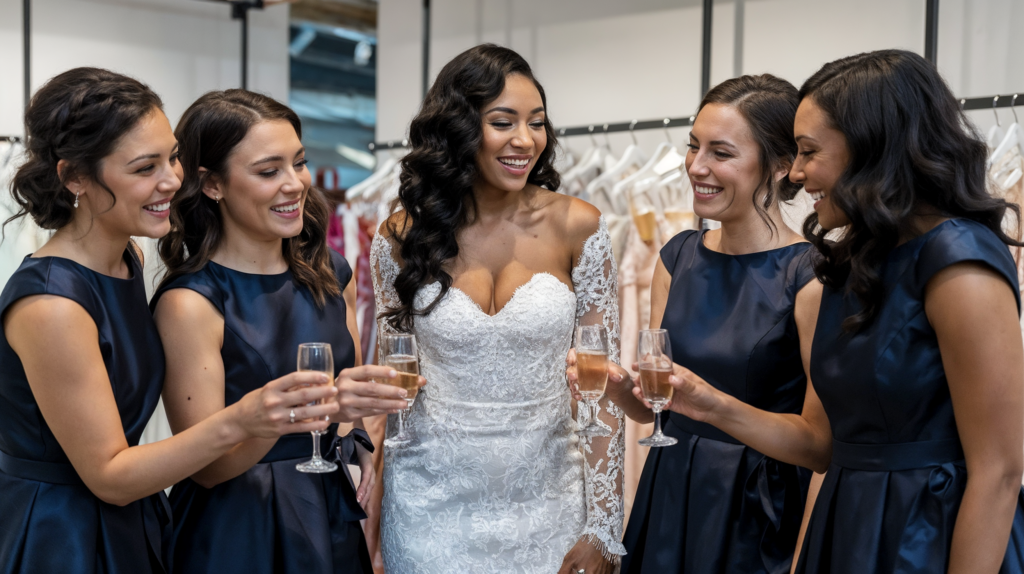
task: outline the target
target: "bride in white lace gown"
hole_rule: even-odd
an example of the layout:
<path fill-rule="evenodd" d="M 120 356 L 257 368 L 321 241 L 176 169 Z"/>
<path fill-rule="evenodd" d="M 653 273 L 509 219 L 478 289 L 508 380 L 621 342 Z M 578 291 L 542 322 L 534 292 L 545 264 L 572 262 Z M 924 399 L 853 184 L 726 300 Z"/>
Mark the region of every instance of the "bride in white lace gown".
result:
<path fill-rule="evenodd" d="M 427 380 L 406 420 L 416 438 L 407 446 L 385 450 L 381 543 L 387 574 L 570 573 L 604 574 L 614 572 L 622 554 L 622 413 L 604 398 L 598 416 L 613 429 L 611 437 L 578 439 L 563 364 L 577 323 L 603 323 L 609 332 L 613 360 L 617 360 L 618 326 L 616 274 L 607 227 L 596 209 L 579 200 L 542 189 L 535 182 L 558 186 L 550 166 L 553 136 L 543 111 L 543 94 L 525 62 L 511 50 L 483 45 L 457 57 L 443 69 L 409 132 L 414 148 L 406 160 L 400 211 L 381 227 L 372 244 L 371 257 L 382 333 L 409 331 L 417 335 L 421 373 Z M 452 100 L 444 91 L 467 89 L 466 69 L 502 73 L 496 95 L 479 101 L 480 136 L 471 191 L 447 200 L 424 179 L 424 167 L 448 158 L 429 148 L 439 107 Z M 445 200 L 449 206 L 465 202 L 470 215 L 452 215 L 451 230 L 440 224 Z M 443 258 L 447 236 L 456 246 L 454 255 Z M 453 147 L 451 132 L 439 134 Z"/>

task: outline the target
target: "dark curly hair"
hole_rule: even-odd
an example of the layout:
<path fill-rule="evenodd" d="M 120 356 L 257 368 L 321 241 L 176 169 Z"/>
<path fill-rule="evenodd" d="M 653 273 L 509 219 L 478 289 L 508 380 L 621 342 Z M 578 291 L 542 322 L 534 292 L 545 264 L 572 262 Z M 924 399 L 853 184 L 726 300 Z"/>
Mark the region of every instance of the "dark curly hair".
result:
<path fill-rule="evenodd" d="M 766 211 L 777 199 L 781 201 L 791 201 L 802 187 L 786 178 L 776 182 L 773 175 L 777 170 L 788 169 L 796 158 L 797 146 L 793 138 L 793 123 L 800 100 L 797 89 L 790 82 L 769 74 L 756 75 L 746 75 L 724 81 L 710 90 L 701 101 L 699 110 L 710 104 L 721 104 L 734 107 L 745 119 L 760 150 L 759 158 L 763 185 L 767 191 L 762 203 L 754 199 L 755 210 L 771 232 L 776 227 Z"/>
<path fill-rule="evenodd" d="M 823 255 L 814 266 L 817 277 L 828 287 L 854 293 L 864 309 L 844 320 L 843 327 L 846 332 L 858 332 L 874 321 L 885 299 L 880 267 L 901 238 L 914 234 L 911 216 L 927 205 L 947 217 L 975 220 L 992 230 L 1006 245 L 1023 245 L 1005 233 L 1002 225 L 1008 209 L 1020 222 L 1020 208 L 992 195 L 987 188 L 986 145 L 965 117 L 955 97 L 934 66 L 916 53 L 900 50 L 882 50 L 844 58 L 824 65 L 800 89 L 801 100 L 810 97 L 822 109 L 832 126 L 844 135 L 851 159 L 830 193 L 830 199 L 851 221 L 837 241 L 826 240 L 827 231 L 820 226 L 816 212 L 805 221 L 803 233 Z"/>
<path fill-rule="evenodd" d="M 290 123 L 300 139 L 302 134 L 300 118 L 289 108 L 267 96 L 240 89 L 231 89 L 206 93 L 190 106 L 182 117 L 175 132 L 180 148 L 180 159 L 184 173 L 182 186 L 172 199 L 170 209 L 171 231 L 159 241 L 159 253 L 168 270 L 160 286 L 182 275 L 199 271 L 207 264 L 221 241 L 223 230 L 219 205 L 202 192 L 204 183 L 212 174 L 228 181 L 227 160 L 252 127 L 262 122 L 280 120 Z M 303 207 L 303 227 L 299 236 L 283 239 L 283 254 L 297 282 L 310 290 L 318 306 L 323 307 L 327 297 L 341 295 L 340 287 L 332 267 L 326 236 L 330 213 L 329 205 L 320 191 L 312 186 L 307 195 Z M 200 173 L 200 167 L 209 171 Z"/>
<path fill-rule="evenodd" d="M 74 197 L 65 187 L 66 182 L 77 177 L 86 177 L 94 181 L 116 200 L 115 195 L 104 182 L 100 173 L 102 160 L 113 152 L 121 138 L 154 110 L 162 110 L 162 100 L 149 87 L 135 79 L 103 69 L 82 67 L 66 71 L 51 79 L 34 94 L 25 113 L 26 154 L 28 160 L 19 167 L 11 183 L 11 194 L 21 210 L 5 221 L 4 225 L 28 214 L 42 229 L 58 229 L 70 223 L 74 214 Z M 59 174 L 57 166 L 60 160 L 66 160 L 66 168 Z"/>
<path fill-rule="evenodd" d="M 468 225 L 475 206 L 472 190 L 478 175 L 476 156 L 482 140 L 482 106 L 500 96 L 509 75 L 520 75 L 533 81 L 546 108 L 545 92 L 526 61 L 513 50 L 485 43 L 470 49 L 457 56 L 442 69 L 426 96 L 419 113 L 412 121 L 409 134 L 411 150 L 402 161 L 398 202 L 405 211 L 405 224 L 401 231 L 394 217 L 387 222 L 387 230 L 398 244 L 404 265 L 394 283 L 400 302 L 399 306 L 381 314 L 396 330 L 411 331 L 414 316 L 428 314 L 450 289 L 453 279 L 443 266 L 459 253 L 457 234 Z M 547 144 L 529 175 L 526 182 L 555 191 L 561 182 L 553 166 L 557 142 L 553 126 L 546 116 L 544 122 Z M 433 281 L 440 282 L 441 291 L 431 304 L 421 310 L 414 309 L 413 300 L 419 289 Z"/>

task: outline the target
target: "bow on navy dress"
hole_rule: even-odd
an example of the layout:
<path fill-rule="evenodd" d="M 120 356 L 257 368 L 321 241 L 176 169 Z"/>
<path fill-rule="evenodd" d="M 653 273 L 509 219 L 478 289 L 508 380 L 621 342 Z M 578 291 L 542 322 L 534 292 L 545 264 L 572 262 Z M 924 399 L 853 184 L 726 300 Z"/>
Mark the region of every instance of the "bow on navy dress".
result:
<path fill-rule="evenodd" d="M 163 492 L 121 507 L 102 502 L 83 483 L 45 421 L 31 391 L 21 360 L 11 347 L 5 333 L 0 337 L 0 532 L 0 573 L 138 574 L 165 572 L 162 542 L 170 525 L 169 509 Z M 56 257 L 26 258 L 0 294 L 0 316 L 23 297 L 45 294 L 67 298 L 82 306 L 96 323 L 100 350 L 128 444 L 135 447 L 158 402 L 164 377 L 164 357 L 159 335 L 147 309 L 142 267 L 132 247 L 127 248 L 124 256 L 133 277 L 124 280 L 95 272 L 68 259 Z M 53 360 L 61 360 L 61 348 L 52 348 Z"/>
<path fill-rule="evenodd" d="M 664 413 L 665 433 L 680 440 L 676 446 L 651 449 L 643 470 L 624 541 L 627 549 L 622 571 L 629 574 L 705 573 L 781 574 L 789 572 L 805 502 L 810 471 L 781 463 L 745 446 L 724 432 L 676 413 Z M 691 231 L 676 235 L 662 250 L 661 258 L 672 279 L 661 328 L 669 330 L 674 362 L 690 369 L 714 387 L 760 409 L 782 413 L 801 413 L 806 386 L 794 313 L 796 293 L 813 278 L 808 242 L 757 253 L 730 256 L 705 247 L 702 233 Z"/>
<path fill-rule="evenodd" d="M 829 419 L 834 440 L 832 461 L 814 506 L 796 572 L 804 574 L 859 574 L 869 572 L 909 574 L 943 573 L 947 568 L 953 531 L 968 475 L 937 339 L 925 313 L 925 288 L 932 277 L 946 267 L 963 262 L 982 263 L 1006 278 L 1020 302 L 1016 266 L 1007 248 L 991 230 L 973 221 L 952 219 L 892 250 L 881 272 L 886 294 L 878 316 L 863 330 L 851 336 L 840 327 L 844 319 L 862 309 L 855 296 L 825 287 L 812 349 L 811 378 Z M 1019 494 L 1009 544 L 1000 573 L 1024 573 L 1024 500 Z"/>
<path fill-rule="evenodd" d="M 173 487 L 170 497 L 175 522 L 171 546 L 172 571 L 179 573 L 310 574 L 372 573 L 372 568 L 359 520 L 366 517 L 356 501 L 355 492 L 343 468 L 328 474 L 307 474 L 296 471 L 295 464 L 309 459 L 313 450 L 310 433 L 284 435 L 261 461 L 239 476 L 207 489 L 188 478 Z M 224 317 L 224 335 L 221 353 L 225 371 L 225 405 L 233 404 L 247 393 L 296 370 L 298 344 L 308 342 L 328 342 L 333 348 L 335 375 L 354 364 L 355 348 L 347 327 L 345 302 L 341 295 L 328 297 L 324 309 L 317 308 L 311 292 L 296 281 L 291 271 L 273 275 L 247 274 L 209 262 L 201 271 L 179 277 L 159 289 L 152 302 L 153 310 L 162 295 L 172 289 L 190 289 L 206 297 Z M 373 449 L 365 432 L 357 429 L 347 437 L 337 437 L 337 424 L 321 438 L 325 456 L 353 456 L 355 439 Z M 332 250 L 332 264 L 342 291 L 353 275 L 345 259 Z"/>

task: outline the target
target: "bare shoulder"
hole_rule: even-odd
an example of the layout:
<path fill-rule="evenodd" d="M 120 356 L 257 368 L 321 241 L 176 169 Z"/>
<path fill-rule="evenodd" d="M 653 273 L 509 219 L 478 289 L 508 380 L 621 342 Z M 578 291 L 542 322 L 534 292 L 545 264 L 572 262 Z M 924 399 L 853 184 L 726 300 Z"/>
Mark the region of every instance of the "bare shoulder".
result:
<path fill-rule="evenodd" d="M 823 285 L 816 277 L 812 277 L 797 293 L 796 298 L 794 312 L 795 317 L 799 325 L 801 324 L 813 326 L 816 322 L 823 292 Z"/>
<path fill-rule="evenodd" d="M 565 219 L 566 225 L 566 236 L 575 244 L 581 246 L 600 229 L 601 212 L 594 206 L 580 199 L 562 195 L 563 203 L 560 207 L 567 215 Z"/>
<path fill-rule="evenodd" d="M 215 306 L 203 295 L 191 289 L 185 288 L 175 288 L 162 293 L 155 309 L 154 316 L 158 328 L 172 326 L 189 326 L 190 330 L 195 327 L 203 327 L 212 322 L 217 323 L 222 322 L 223 318 Z"/>
<path fill-rule="evenodd" d="M 8 340 L 15 351 L 20 353 L 19 342 L 26 341 L 45 341 L 60 347 L 60 342 L 83 337 L 95 338 L 98 331 L 95 322 L 87 310 L 78 303 L 68 298 L 56 295 L 40 294 L 25 297 L 17 301 L 8 309 L 3 318 L 3 326 Z"/>
<path fill-rule="evenodd" d="M 408 228 L 413 224 L 407 212 L 403 209 L 394 213 L 385 220 L 378 228 L 377 233 L 393 244 L 396 244 L 396 239 L 404 237 Z"/>

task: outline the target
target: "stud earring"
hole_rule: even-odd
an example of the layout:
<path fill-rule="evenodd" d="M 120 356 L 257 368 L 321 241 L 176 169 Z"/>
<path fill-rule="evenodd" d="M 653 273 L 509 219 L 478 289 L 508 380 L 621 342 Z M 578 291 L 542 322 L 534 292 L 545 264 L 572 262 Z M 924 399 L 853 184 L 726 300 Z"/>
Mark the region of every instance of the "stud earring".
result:
<path fill-rule="evenodd" d="M 214 198 L 214 199 L 217 204 L 219 204 L 220 200 L 220 197 L 218 196 Z"/>
<path fill-rule="evenodd" d="M 76 198 L 73 206 L 77 209 L 79 206 L 79 193 L 81 192 L 76 192 Z"/>

